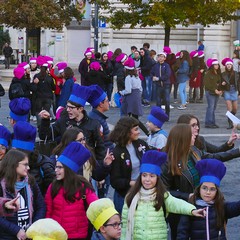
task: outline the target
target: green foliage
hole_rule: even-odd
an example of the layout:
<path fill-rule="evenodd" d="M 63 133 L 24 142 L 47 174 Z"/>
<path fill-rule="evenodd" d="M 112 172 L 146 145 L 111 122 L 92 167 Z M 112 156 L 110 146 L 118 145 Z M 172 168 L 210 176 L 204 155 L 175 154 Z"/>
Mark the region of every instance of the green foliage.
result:
<path fill-rule="evenodd" d="M 1 29 L 0 34 L 0 54 L 2 54 L 2 51 L 3 47 L 6 42 L 10 44 L 11 42 L 10 35 L 9 37 L 9 32 L 7 31 L 2 31 Z"/>
<path fill-rule="evenodd" d="M 14 28 L 18 28 L 20 29 L 24 28 L 31 29 L 35 29 L 40 27 L 44 28 L 57 29 L 61 30 L 64 25 L 69 25 L 73 17 L 80 22 L 81 22 L 83 16 L 80 13 L 76 8 L 71 2 L 71 0 L 36 0 L 32 1 L 24 0 L 9 0 L 7 1 L 1 1 L 0 8 L 0 24 L 5 24 Z"/>
<path fill-rule="evenodd" d="M 239 16 L 236 16 L 236 12 L 240 7 L 239 0 L 151 0 L 147 1 L 137 0 L 118 0 L 126 6 L 122 9 L 117 8 L 108 1 L 104 0 L 104 4 L 99 3 L 103 9 L 108 9 L 108 16 L 105 16 L 108 22 L 116 29 L 121 29 L 126 24 L 130 24 L 130 28 L 136 27 L 137 25 L 143 27 L 149 26 L 162 25 L 166 29 L 175 28 L 178 23 L 184 26 L 188 26 L 191 24 L 201 24 L 206 27 L 210 24 L 223 24 L 231 20 L 235 20 L 240 18 Z"/>

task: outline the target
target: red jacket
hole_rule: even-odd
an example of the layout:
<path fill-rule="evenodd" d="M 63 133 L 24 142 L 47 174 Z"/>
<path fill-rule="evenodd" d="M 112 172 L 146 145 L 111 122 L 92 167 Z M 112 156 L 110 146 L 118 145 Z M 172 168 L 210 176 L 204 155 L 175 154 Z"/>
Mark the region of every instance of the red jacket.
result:
<path fill-rule="evenodd" d="M 84 207 L 84 203 L 82 199 L 78 200 L 73 203 L 70 203 L 65 200 L 63 196 L 64 192 L 63 188 L 60 189 L 56 197 L 53 200 L 51 196 L 52 183 L 49 187 L 45 196 L 45 200 L 47 208 L 46 218 L 51 218 L 55 220 L 64 228 L 68 235 L 68 238 L 74 239 L 75 238 L 86 238 L 88 231 L 88 220 L 86 216 L 86 212 Z M 98 199 L 95 193 L 88 189 L 86 191 L 86 200 L 88 205 L 92 202 Z M 78 192 L 77 194 L 76 196 L 78 196 Z"/>

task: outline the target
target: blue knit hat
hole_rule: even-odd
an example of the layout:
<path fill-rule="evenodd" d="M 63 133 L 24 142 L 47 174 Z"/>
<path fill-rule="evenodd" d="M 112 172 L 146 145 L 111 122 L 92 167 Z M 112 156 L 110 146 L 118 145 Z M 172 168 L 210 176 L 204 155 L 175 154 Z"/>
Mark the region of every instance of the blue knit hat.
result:
<path fill-rule="evenodd" d="M 16 98 L 12 100 L 11 100 L 9 104 L 10 112 L 10 117 L 16 121 L 27 121 L 28 115 L 31 108 L 31 103 L 29 99 L 27 98 Z"/>
<path fill-rule="evenodd" d="M 165 122 L 169 119 L 168 115 L 159 107 L 157 106 L 153 106 L 155 107 L 152 107 L 151 111 L 147 118 L 149 122 L 150 121 L 151 122 L 158 127 L 161 128 L 164 123 Z"/>
<path fill-rule="evenodd" d="M 224 164 L 220 161 L 216 159 L 203 159 L 199 161 L 198 161 L 195 167 L 196 167 L 200 177 L 200 184 L 202 184 L 204 182 L 211 182 L 217 185 L 218 187 L 220 184 L 220 182 L 224 176 L 226 172 L 226 168 Z"/>
<path fill-rule="evenodd" d="M 105 99 L 107 95 L 102 89 L 102 88 L 97 85 L 92 85 L 88 88 L 91 90 L 91 94 L 88 100 L 87 101 L 91 104 L 93 108 L 97 107 L 100 103 L 101 102 L 105 100 L 103 99 Z"/>
<path fill-rule="evenodd" d="M 32 125 L 25 121 L 19 121 L 14 125 L 13 129 L 14 131 L 14 136 L 12 142 L 12 147 L 24 150 L 33 151 L 36 137 L 36 127 L 32 126 Z"/>
<path fill-rule="evenodd" d="M 91 154 L 89 150 L 84 147 L 81 143 L 74 141 L 75 142 L 71 142 L 64 150 L 57 160 L 69 168 L 73 171 L 77 173 L 79 170 L 84 164 L 91 156 Z"/>
<path fill-rule="evenodd" d="M 9 142 L 11 138 L 11 134 L 9 130 L 5 127 L 2 125 L 0 125 L 0 144 L 6 146 L 4 147 L 8 147 Z"/>
<path fill-rule="evenodd" d="M 71 101 L 84 107 L 91 93 L 90 88 L 86 86 L 82 86 L 78 84 L 74 84 L 73 87 L 72 92 L 69 98 L 69 101 Z"/>
<path fill-rule="evenodd" d="M 140 173 L 146 172 L 158 175 L 159 177 L 161 174 L 161 165 L 167 161 L 167 154 L 164 152 L 160 152 L 156 150 L 150 150 L 146 152 L 145 152 L 142 158 L 140 169 Z"/>

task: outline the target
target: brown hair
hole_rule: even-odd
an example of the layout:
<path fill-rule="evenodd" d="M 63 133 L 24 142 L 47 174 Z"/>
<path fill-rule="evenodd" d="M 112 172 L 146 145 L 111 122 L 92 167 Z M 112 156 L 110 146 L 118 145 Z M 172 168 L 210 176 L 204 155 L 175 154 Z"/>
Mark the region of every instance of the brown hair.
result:
<path fill-rule="evenodd" d="M 189 52 L 185 50 L 180 51 L 183 53 L 182 59 L 181 57 L 180 60 L 181 63 L 185 60 L 188 62 L 189 66 L 192 66 L 192 60 L 191 60 Z"/>
<path fill-rule="evenodd" d="M 155 187 L 156 191 L 156 197 L 154 207 L 156 211 L 160 210 L 164 203 L 164 194 L 167 193 L 166 189 L 160 177 L 158 175 L 157 177 L 157 182 Z M 136 183 L 130 189 L 127 195 L 126 196 L 126 200 L 125 198 L 128 207 L 130 207 L 132 201 L 134 197 L 140 190 L 142 186 L 141 179 L 141 174 L 140 174 L 136 181 Z"/>
<path fill-rule="evenodd" d="M 122 117 L 116 124 L 109 136 L 109 140 L 123 147 L 126 146 L 130 138 L 131 129 L 137 126 L 139 126 L 139 122 L 136 118 L 132 117 Z"/>
<path fill-rule="evenodd" d="M 174 175 L 181 175 L 181 169 L 185 169 L 188 159 L 188 157 L 190 149 L 192 134 L 191 130 L 191 126 L 188 124 L 176 124 L 170 131 L 165 148 L 165 152 L 168 154 L 168 158 L 169 168 L 173 176 Z"/>
<path fill-rule="evenodd" d="M 216 194 L 214 201 L 214 206 L 216 213 L 216 228 L 219 229 L 223 228 L 224 227 L 225 219 L 224 202 L 224 197 L 218 186 L 216 186 L 217 191 Z M 201 184 L 194 190 L 194 194 L 190 197 L 189 202 L 193 204 L 196 204 L 196 200 L 199 199 L 201 199 L 200 193 L 200 189 L 202 184 Z"/>

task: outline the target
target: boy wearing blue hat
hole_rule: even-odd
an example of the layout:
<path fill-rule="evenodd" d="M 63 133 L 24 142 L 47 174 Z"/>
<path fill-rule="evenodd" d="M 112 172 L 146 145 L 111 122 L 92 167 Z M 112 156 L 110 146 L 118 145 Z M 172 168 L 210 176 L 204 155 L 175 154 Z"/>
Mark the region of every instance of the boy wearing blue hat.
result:
<path fill-rule="evenodd" d="M 150 147 L 160 150 L 166 145 L 168 134 L 165 130 L 162 129 L 162 124 L 163 126 L 164 122 L 168 121 L 168 115 L 159 107 L 156 106 L 152 107 L 151 111 L 147 118 L 148 120 L 146 124 L 150 133 L 147 142 Z"/>
<path fill-rule="evenodd" d="M 199 174 L 200 180 L 200 185 L 195 189 L 194 193 L 190 198 L 190 202 L 198 208 L 206 208 L 206 213 L 204 218 L 200 218 L 192 217 L 182 216 L 178 227 L 177 239 L 189 239 L 193 240 L 202 239 L 220 239 L 227 240 L 225 231 L 227 219 L 235 217 L 240 215 L 240 201 L 234 202 L 225 202 L 224 197 L 219 187 L 220 183 L 226 172 L 226 168 L 224 164 L 220 161 L 215 159 L 202 159 L 196 163 L 196 168 Z"/>
<path fill-rule="evenodd" d="M 100 126 L 99 122 L 95 120 L 88 117 L 87 113 L 84 108 L 85 105 L 91 93 L 90 88 L 86 86 L 82 86 L 78 84 L 74 84 L 73 87 L 72 92 L 66 106 L 65 113 L 67 114 L 61 114 L 60 118 L 53 124 L 51 129 L 50 126 L 50 114 L 46 110 L 40 111 L 39 115 L 42 119 L 39 128 L 39 136 L 42 140 L 54 138 L 56 140 L 62 137 L 66 129 L 74 127 L 82 128 L 85 137 L 86 137 L 87 144 L 95 150 L 96 159 L 101 161 L 104 159 L 106 151 L 103 140 L 100 134 Z"/>

